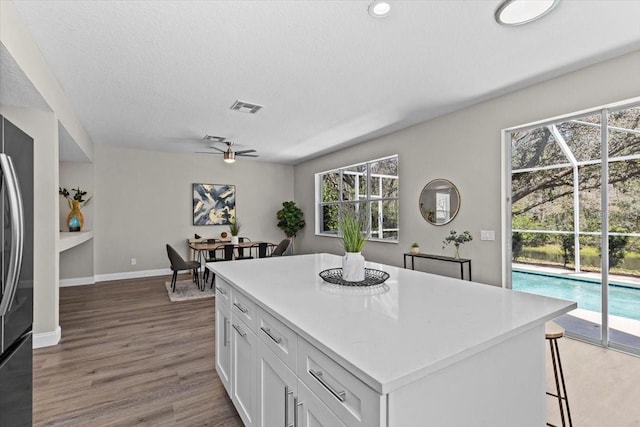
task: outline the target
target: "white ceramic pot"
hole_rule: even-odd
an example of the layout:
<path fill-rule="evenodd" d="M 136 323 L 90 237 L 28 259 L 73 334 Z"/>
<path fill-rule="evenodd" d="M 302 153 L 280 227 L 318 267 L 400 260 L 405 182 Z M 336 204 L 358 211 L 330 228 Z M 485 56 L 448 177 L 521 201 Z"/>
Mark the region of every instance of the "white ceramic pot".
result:
<path fill-rule="evenodd" d="M 231 239 L 231 243 L 235 245 L 237 245 L 239 242 L 239 237 L 237 236 L 232 236 Z"/>
<path fill-rule="evenodd" d="M 356 282 L 364 280 L 365 276 L 365 261 L 363 257 L 360 252 L 355 253 L 351 252 L 347 252 L 344 256 L 342 261 L 342 265 L 343 273 L 342 278 L 347 281 Z"/>

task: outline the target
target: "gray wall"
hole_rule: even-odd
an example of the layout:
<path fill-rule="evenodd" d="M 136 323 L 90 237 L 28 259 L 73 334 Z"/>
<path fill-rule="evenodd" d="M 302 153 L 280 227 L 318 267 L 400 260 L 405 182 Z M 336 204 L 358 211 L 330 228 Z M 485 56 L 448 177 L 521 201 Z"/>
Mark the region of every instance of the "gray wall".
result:
<path fill-rule="evenodd" d="M 236 214 L 242 225 L 241 234 L 255 240 L 280 241 L 285 235 L 277 226 L 276 212 L 284 201 L 293 199 L 293 166 L 260 162 L 242 157 L 232 165 L 224 163 L 221 156 L 179 154 L 126 149 L 96 144 L 94 148 L 95 195 L 91 203 L 93 207 L 95 270 L 99 281 L 102 275 L 169 268 L 165 244 L 172 244 L 184 257 L 188 256 L 186 239 L 197 233 L 205 237 L 218 237 L 222 231 L 228 231 L 228 226 L 192 226 L 192 183 L 232 184 L 236 186 Z M 130 258 L 136 258 L 138 264 L 131 266 Z"/>
<path fill-rule="evenodd" d="M 397 153 L 399 157 L 400 191 L 400 244 L 369 242 L 362 252 L 368 260 L 401 266 L 404 252 L 408 252 L 411 243 L 415 241 L 420 244 L 422 252 L 453 255 L 453 247 L 442 250 L 442 240 L 451 229 L 472 231 L 474 240 L 461 247 L 461 256 L 473 259 L 473 277 L 475 281 L 497 285 L 501 285 L 502 267 L 502 205 L 502 151 L 501 130 L 507 128 L 640 96 L 640 51 L 589 67 L 464 109 L 423 123 L 378 139 L 366 142 L 295 166 L 295 200 L 303 210 L 309 226 L 299 234 L 298 249 L 305 252 L 324 252 L 341 253 L 338 239 L 314 235 L 314 173 Z M 418 210 L 418 198 L 424 185 L 434 178 L 446 178 L 456 184 L 461 194 L 461 209 L 455 220 L 444 226 L 433 226 L 425 222 Z M 496 231 L 496 241 L 480 241 L 480 229 Z M 456 270 L 442 266 L 440 272 L 453 274 Z"/>

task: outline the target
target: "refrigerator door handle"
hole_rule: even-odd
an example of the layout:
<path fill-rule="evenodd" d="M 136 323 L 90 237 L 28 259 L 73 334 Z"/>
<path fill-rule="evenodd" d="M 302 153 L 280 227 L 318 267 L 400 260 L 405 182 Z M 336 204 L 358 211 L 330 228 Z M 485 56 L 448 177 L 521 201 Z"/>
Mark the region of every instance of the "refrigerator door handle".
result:
<path fill-rule="evenodd" d="M 23 205 L 19 186 L 11 158 L 4 153 L 0 153 L 0 165 L 4 178 L 9 204 L 9 210 L 11 221 L 11 243 L 12 245 L 7 273 L 5 291 L 0 302 L 0 316 L 6 315 L 11 308 L 19 282 L 19 276 L 23 259 L 24 227 Z"/>

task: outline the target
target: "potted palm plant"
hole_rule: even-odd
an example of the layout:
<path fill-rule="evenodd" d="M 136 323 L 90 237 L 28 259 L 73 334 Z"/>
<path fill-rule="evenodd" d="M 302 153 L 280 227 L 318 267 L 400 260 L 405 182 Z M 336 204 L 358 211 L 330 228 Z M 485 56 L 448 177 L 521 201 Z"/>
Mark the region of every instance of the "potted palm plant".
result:
<path fill-rule="evenodd" d="M 237 246 L 239 238 L 239 233 L 241 226 L 241 225 L 238 220 L 234 216 L 229 222 L 229 230 L 232 237 L 231 238 L 231 243 Z"/>
<path fill-rule="evenodd" d="M 341 226 L 342 243 L 345 253 L 342 263 L 342 276 L 345 281 L 356 282 L 364 280 L 365 276 L 365 269 L 364 258 L 361 253 L 366 241 L 364 233 L 362 231 L 362 225 L 355 213 L 349 210 L 344 210 L 342 217 Z"/>

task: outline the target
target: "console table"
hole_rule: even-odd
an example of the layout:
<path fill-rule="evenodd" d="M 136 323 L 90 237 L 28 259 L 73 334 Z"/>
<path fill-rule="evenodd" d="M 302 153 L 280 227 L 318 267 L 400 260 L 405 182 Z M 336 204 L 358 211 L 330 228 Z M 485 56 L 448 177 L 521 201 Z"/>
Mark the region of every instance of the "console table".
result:
<path fill-rule="evenodd" d="M 457 258 L 445 256 L 428 254 L 420 253 L 416 254 L 408 253 L 404 253 L 404 268 L 407 268 L 407 257 L 411 257 L 411 269 L 415 271 L 415 266 L 414 264 L 415 258 L 420 258 L 441 261 L 457 263 L 460 265 L 460 269 L 461 279 L 464 280 L 464 265 L 468 263 L 468 280 L 471 281 L 472 279 L 472 275 L 471 260 L 469 259 Z"/>

